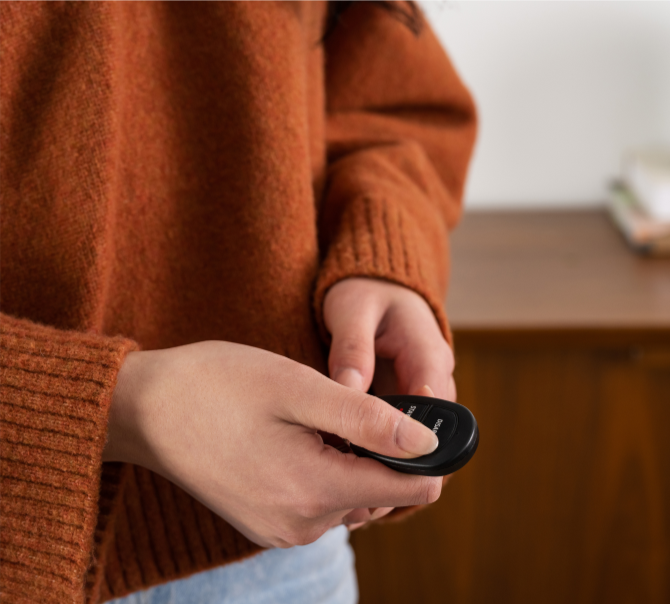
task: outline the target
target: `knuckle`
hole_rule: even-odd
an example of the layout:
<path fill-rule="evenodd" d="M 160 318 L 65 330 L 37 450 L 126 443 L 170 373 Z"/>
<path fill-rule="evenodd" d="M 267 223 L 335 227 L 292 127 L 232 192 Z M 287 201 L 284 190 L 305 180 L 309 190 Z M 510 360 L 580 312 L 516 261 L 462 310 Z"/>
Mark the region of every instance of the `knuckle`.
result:
<path fill-rule="evenodd" d="M 300 539 L 300 532 L 297 528 L 288 528 L 283 531 L 280 536 L 281 541 L 287 544 L 287 547 L 292 547 L 298 544 L 298 542 Z"/>
<path fill-rule="evenodd" d="M 453 373 L 455 366 L 455 358 L 452 350 L 448 343 L 444 342 L 445 353 L 445 362 L 449 373 Z"/>
<path fill-rule="evenodd" d="M 432 374 L 437 375 L 447 378 L 453 373 L 455 366 L 455 361 L 453 353 L 446 341 L 442 340 L 440 342 L 434 343 L 428 347 L 427 361 L 424 365 L 424 369 Z"/>
<path fill-rule="evenodd" d="M 288 544 L 289 547 L 307 545 L 314 542 L 321 536 L 322 532 L 318 528 L 309 526 L 298 526 L 285 530 L 281 536 L 282 541 Z"/>
<path fill-rule="evenodd" d="M 320 529 L 310 528 L 306 529 L 301 530 L 297 536 L 295 544 L 301 546 L 308 545 L 316 541 L 324 533 Z"/>
<path fill-rule="evenodd" d="M 268 539 L 270 546 L 281 549 L 287 549 L 293 546 L 292 544 L 280 536 L 274 536 Z"/>
<path fill-rule="evenodd" d="M 446 368 L 450 373 L 454 367 L 454 356 L 450 346 L 443 338 L 441 338 L 431 346 L 431 358 L 435 359 L 436 366 L 438 366 L 440 370 L 444 370 Z"/>
<path fill-rule="evenodd" d="M 436 502 L 439 498 L 441 494 L 442 484 L 442 479 L 438 477 L 436 478 L 427 478 L 421 488 L 422 503 L 428 504 Z"/>
<path fill-rule="evenodd" d="M 438 477 L 422 477 L 414 483 L 414 480 L 409 488 L 408 486 L 408 497 L 409 505 L 424 505 L 433 503 L 439 499 L 441 493 L 442 483 L 442 479 Z"/>
<path fill-rule="evenodd" d="M 344 416 L 352 430 L 346 431 L 352 434 L 351 440 L 356 444 L 354 438 L 358 438 L 359 442 L 364 443 L 372 442 L 393 445 L 395 426 L 399 420 L 395 420 L 389 406 L 381 400 L 371 396 L 358 397 L 345 407 L 350 411 Z"/>
<path fill-rule="evenodd" d="M 348 334 L 339 339 L 335 344 L 332 350 L 333 354 L 332 363 L 340 365 L 344 364 L 357 366 L 361 365 L 368 361 L 371 347 L 369 341 L 365 336 L 357 334 Z"/>
<path fill-rule="evenodd" d="M 353 355 L 367 351 L 368 347 L 367 339 L 363 335 L 357 334 L 349 334 L 341 340 L 341 350 L 345 353 Z"/>
<path fill-rule="evenodd" d="M 324 516 L 328 513 L 328 503 L 325 497 L 313 494 L 309 494 L 301 499 L 295 508 L 297 513 L 301 518 L 309 520 L 315 520 Z"/>

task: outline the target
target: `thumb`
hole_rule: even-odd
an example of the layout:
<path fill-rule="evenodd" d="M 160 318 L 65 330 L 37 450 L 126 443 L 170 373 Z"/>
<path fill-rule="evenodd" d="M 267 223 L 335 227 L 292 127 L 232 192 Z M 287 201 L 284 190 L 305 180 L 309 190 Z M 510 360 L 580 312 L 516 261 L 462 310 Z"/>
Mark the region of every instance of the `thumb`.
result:
<path fill-rule="evenodd" d="M 330 377 L 338 383 L 353 389 L 365 392 L 370 388 L 375 369 L 375 335 L 379 322 L 379 309 L 371 306 L 363 309 L 355 308 L 355 312 L 341 312 L 329 319 L 332 342 L 329 357 L 329 369 Z"/>
<path fill-rule="evenodd" d="M 296 417 L 297 422 L 307 427 L 332 433 L 348 440 L 354 444 L 384 455 L 403 458 L 407 458 L 425 455 L 437 449 L 438 439 L 430 429 L 377 397 L 354 391 L 329 382 L 328 394 L 320 396 L 314 404 L 301 406 L 299 413 L 301 417 Z"/>
<path fill-rule="evenodd" d="M 435 397 L 435 395 L 433 391 L 430 387 L 429 385 L 424 385 L 416 391 L 410 394 L 412 394 L 418 396 Z"/>

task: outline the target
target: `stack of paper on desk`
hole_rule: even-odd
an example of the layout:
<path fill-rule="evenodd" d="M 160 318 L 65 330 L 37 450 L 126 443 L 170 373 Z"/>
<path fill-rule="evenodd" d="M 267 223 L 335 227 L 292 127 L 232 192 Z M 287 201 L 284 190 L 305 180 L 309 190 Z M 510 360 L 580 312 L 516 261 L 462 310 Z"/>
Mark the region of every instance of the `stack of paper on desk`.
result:
<path fill-rule="evenodd" d="M 670 222 L 670 148 L 655 147 L 628 153 L 624 158 L 623 175 L 626 184 L 631 192 L 650 217 L 659 221 Z"/>
<path fill-rule="evenodd" d="M 611 216 L 630 244 L 636 251 L 653 255 L 670 255 L 670 222 L 663 222 L 650 217 L 623 183 L 615 182 L 609 188 L 609 210 Z"/>

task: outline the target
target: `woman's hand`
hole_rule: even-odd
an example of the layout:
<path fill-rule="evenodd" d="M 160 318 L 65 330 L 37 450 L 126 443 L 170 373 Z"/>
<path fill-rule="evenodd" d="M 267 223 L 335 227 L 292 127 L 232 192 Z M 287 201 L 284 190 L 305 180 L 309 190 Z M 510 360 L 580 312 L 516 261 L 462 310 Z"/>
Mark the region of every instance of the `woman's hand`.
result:
<path fill-rule="evenodd" d="M 433 451 L 438 442 L 432 431 L 376 398 L 339 384 L 301 364 L 260 349 L 224 342 L 204 342 L 165 350 L 130 353 L 122 367 L 110 410 L 108 442 L 102 456 L 105 461 L 123 461 L 143 466 L 173 481 L 259 545 L 283 547 L 311 543 L 350 514 L 369 514 L 368 508 L 433 503 L 440 495 L 441 479 L 400 474 L 373 460 L 345 454 L 325 444 L 316 430 L 334 433 L 364 447 L 394 457 L 412 457 Z"/>
<path fill-rule="evenodd" d="M 332 342 L 329 359 L 329 372 L 332 379 L 343 385 L 365 392 L 374 384 L 374 392 L 378 395 L 398 393 L 440 397 L 452 401 L 456 401 L 456 389 L 452 374 L 454 366 L 454 355 L 441 332 L 432 310 L 424 299 L 412 290 L 389 282 L 367 278 L 349 278 L 337 283 L 327 292 L 324 302 L 324 322 L 332 337 Z M 373 510 L 356 510 L 343 519 L 353 530 L 371 519 L 379 518 L 391 511 L 390 506 Z"/>

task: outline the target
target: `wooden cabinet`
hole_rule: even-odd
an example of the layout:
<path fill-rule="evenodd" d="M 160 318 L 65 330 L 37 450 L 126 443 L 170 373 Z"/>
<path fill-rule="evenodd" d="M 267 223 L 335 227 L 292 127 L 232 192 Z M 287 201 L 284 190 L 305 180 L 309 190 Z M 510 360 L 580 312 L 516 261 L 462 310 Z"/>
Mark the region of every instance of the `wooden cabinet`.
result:
<path fill-rule="evenodd" d="M 540 213 L 480 213 L 468 215 L 452 239 L 453 271 L 448 308 L 455 335 L 459 402 L 471 408 L 480 423 L 480 448 L 471 462 L 452 477 L 439 502 L 403 522 L 372 527 L 352 534 L 359 575 L 361 604 L 432 603 L 466 604 L 605 603 L 670 603 L 670 259 L 639 258 L 630 253 L 601 211 Z"/>

